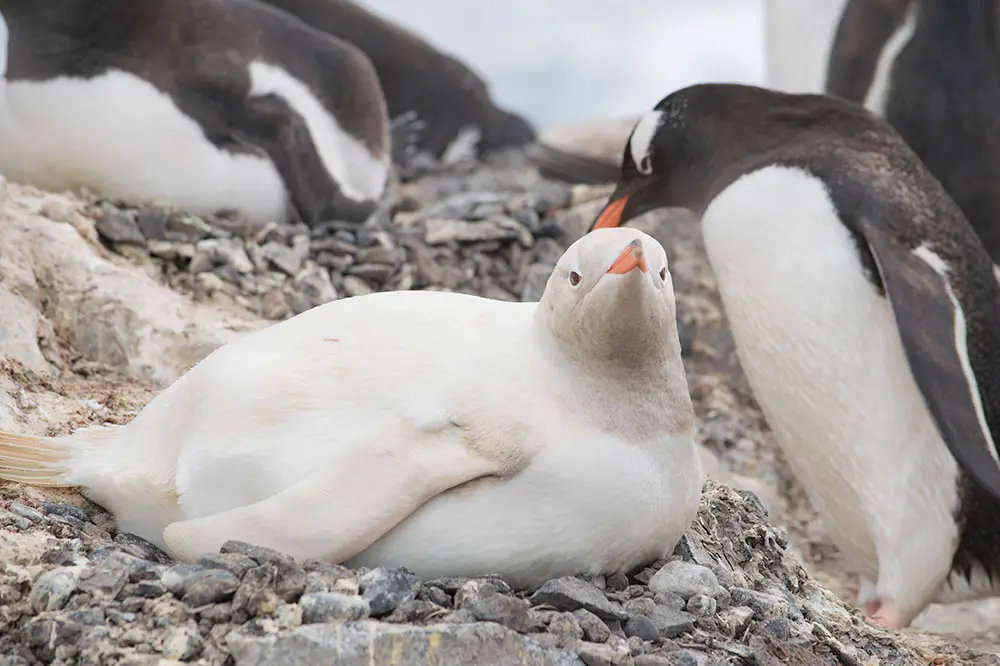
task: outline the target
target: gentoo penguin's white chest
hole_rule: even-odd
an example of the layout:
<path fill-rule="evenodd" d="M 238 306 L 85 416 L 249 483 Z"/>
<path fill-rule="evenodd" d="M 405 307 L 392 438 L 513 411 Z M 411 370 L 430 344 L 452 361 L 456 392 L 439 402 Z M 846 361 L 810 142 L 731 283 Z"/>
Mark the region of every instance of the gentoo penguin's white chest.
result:
<path fill-rule="evenodd" d="M 706 247 L 743 366 L 756 397 L 791 466 L 822 518 L 835 543 L 873 580 L 881 569 L 880 586 L 887 575 L 907 576 L 917 569 L 948 571 L 958 531 L 950 511 L 957 505 L 957 466 L 938 433 L 907 364 L 890 306 L 865 276 L 857 244 L 839 218 L 823 183 L 802 170 L 773 166 L 746 175 L 728 187 L 709 206 L 702 221 Z M 913 582 L 911 592 L 919 598 L 934 593 Z"/>
<path fill-rule="evenodd" d="M 209 215 L 236 202 L 254 219 L 284 220 L 287 210 L 285 190 L 277 170 L 265 155 L 232 154 L 211 144 L 200 125 L 181 111 L 169 96 L 144 79 L 124 71 L 112 70 L 90 79 L 63 77 L 40 81 L 7 81 L 0 109 L 0 171 L 10 179 L 53 190 L 71 189 L 86 185 L 109 196 L 132 200 L 161 197 L 194 214 Z"/>
<path fill-rule="evenodd" d="M 508 480 L 479 480 L 437 496 L 349 563 L 353 566 L 373 566 L 379 563 L 399 563 L 426 577 L 508 571 L 507 581 L 518 587 L 536 586 L 565 570 L 598 572 L 630 569 L 642 562 L 666 556 L 695 517 L 703 481 L 700 459 L 690 434 L 640 448 L 581 428 L 570 419 L 547 419 L 539 412 L 536 436 L 548 443 L 523 471 Z M 551 544 L 542 558 L 537 545 L 542 541 Z"/>

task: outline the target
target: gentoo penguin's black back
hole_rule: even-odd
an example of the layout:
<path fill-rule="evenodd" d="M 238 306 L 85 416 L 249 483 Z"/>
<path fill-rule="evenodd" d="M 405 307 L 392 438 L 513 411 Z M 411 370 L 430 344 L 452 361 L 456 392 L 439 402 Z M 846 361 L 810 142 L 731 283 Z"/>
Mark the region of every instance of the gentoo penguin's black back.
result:
<path fill-rule="evenodd" d="M 309 26 L 291 15 L 251 0 L 0 0 L 0 11 L 9 27 L 9 54 L 6 77 L 11 81 L 46 81 L 65 76 L 86 79 L 114 70 L 130 73 L 150 83 L 171 98 L 177 107 L 201 126 L 207 139 L 218 147 L 234 152 L 266 153 L 273 159 L 299 211 L 317 217 L 335 207 L 343 219 L 365 216 L 371 205 L 361 205 L 362 213 L 351 215 L 353 202 L 341 196 L 336 182 L 329 184 L 301 116 L 277 95 L 261 95 L 249 102 L 252 83 L 248 68 L 251 60 L 276 64 L 304 83 L 346 133 L 358 140 L 376 160 L 388 155 L 390 149 L 386 105 L 371 62 L 359 49 Z"/>
<path fill-rule="evenodd" d="M 874 288 L 888 298 L 913 376 L 944 440 L 963 471 L 957 517 L 962 539 L 955 557 L 955 568 L 966 569 L 973 562 L 981 563 L 988 573 L 1000 573 L 1000 476 L 994 439 L 1000 440 L 1000 289 L 989 257 L 955 202 L 893 129 L 881 119 L 856 104 L 824 95 L 792 95 L 756 87 L 730 84 L 704 84 L 680 90 L 659 102 L 657 126 L 641 128 L 648 134 L 635 142 L 638 125 L 624 150 L 622 172 L 618 185 L 594 227 L 617 226 L 647 211 L 668 206 L 686 207 L 701 215 L 712 200 L 739 177 L 772 165 L 799 167 L 824 182 L 840 219 L 855 239 L 861 261 Z M 933 254 L 931 262 L 921 258 L 920 250 Z"/>
<path fill-rule="evenodd" d="M 359 47 L 373 61 L 383 87 L 391 118 L 414 110 L 425 126 L 416 139 L 418 146 L 440 156 L 464 127 L 472 125 L 481 129 L 479 148 L 480 153 L 496 149 L 523 145 L 535 139 L 536 131 L 525 119 L 496 107 L 485 82 L 463 63 L 439 51 L 418 36 L 368 11 L 351 0 L 261 0 L 297 16 L 311 25 Z"/>
<path fill-rule="evenodd" d="M 917 4 L 913 34 L 890 67 L 884 116 L 952 196 L 976 230 L 995 263 L 1000 263 L 1000 174 L 1000 42 L 1000 11 L 997 0 L 851 0 L 846 9 L 832 49 L 827 91 L 862 103 L 872 80 L 876 59 L 891 31 L 898 24 L 911 1 Z M 854 51 L 867 53 L 867 57 L 852 59 L 846 53 L 855 42 Z"/>

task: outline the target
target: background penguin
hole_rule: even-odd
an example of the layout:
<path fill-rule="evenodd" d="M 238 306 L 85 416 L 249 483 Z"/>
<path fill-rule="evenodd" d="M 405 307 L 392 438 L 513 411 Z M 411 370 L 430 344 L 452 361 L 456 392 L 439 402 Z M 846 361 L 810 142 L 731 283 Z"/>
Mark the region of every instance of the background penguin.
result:
<path fill-rule="evenodd" d="M 989 258 L 960 210 L 899 136 L 881 119 L 853 103 L 821 95 L 792 95 L 741 85 L 698 85 L 668 96 L 636 124 L 624 151 L 621 179 L 594 228 L 617 226 L 651 209 L 682 205 L 701 215 L 705 243 L 742 364 L 756 397 L 789 462 L 837 544 L 863 573 L 861 600 L 868 614 L 890 627 L 905 627 L 931 600 L 956 600 L 995 593 L 992 577 L 1000 571 L 1000 471 L 994 433 L 1000 433 L 1000 291 Z"/>
<path fill-rule="evenodd" d="M 424 127 L 415 135 L 415 146 L 439 158 L 464 127 L 475 126 L 480 132 L 478 148 L 480 155 L 497 149 L 522 146 L 535 140 L 537 134 L 531 124 L 521 117 L 498 108 L 492 100 L 486 83 L 462 62 L 439 51 L 420 37 L 348 0 L 261 0 L 298 17 L 308 24 L 353 44 L 365 52 L 374 64 L 386 98 L 390 118 L 413 111 Z"/>
<path fill-rule="evenodd" d="M 995 264 L 1000 262 L 1000 114 L 1000 9 L 996 0 L 849 0 L 837 31 L 829 61 L 826 91 L 860 103 L 866 102 L 892 125 L 956 201 L 977 232 Z M 902 50 L 885 45 L 890 36 L 898 44 L 902 38 Z"/>
<path fill-rule="evenodd" d="M 249 0 L 0 0 L 0 10 L 10 30 L 6 81 L 0 91 L 0 174 L 53 191 L 85 185 L 106 197 L 126 200 L 167 199 L 179 208 L 198 215 L 236 208 L 257 222 L 295 217 L 312 224 L 331 218 L 363 222 L 383 192 L 390 167 L 386 104 L 370 61 L 357 48 L 307 26 L 293 16 Z"/>

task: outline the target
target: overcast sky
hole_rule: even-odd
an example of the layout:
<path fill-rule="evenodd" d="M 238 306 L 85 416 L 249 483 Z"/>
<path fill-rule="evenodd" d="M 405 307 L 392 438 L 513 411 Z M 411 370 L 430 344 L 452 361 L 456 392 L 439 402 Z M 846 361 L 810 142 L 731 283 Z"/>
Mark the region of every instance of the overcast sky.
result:
<path fill-rule="evenodd" d="M 764 70 L 762 0 L 360 0 L 365 5 L 396 20 L 449 53 L 456 55 L 486 78 L 500 103 L 526 115 L 541 126 L 640 112 L 677 88 L 706 80 L 763 84 Z"/>

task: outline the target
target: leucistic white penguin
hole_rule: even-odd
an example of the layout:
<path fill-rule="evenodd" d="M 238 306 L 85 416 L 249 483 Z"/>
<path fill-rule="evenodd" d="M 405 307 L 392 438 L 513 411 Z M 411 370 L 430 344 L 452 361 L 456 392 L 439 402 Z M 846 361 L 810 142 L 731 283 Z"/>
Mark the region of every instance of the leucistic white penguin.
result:
<path fill-rule="evenodd" d="M 0 0 L 0 10 L 9 32 L 5 81 L 0 82 L 0 173 L 8 179 L 55 191 L 86 187 L 105 197 L 134 202 L 163 198 L 182 210 L 201 215 L 236 209 L 258 222 L 298 219 L 311 225 L 329 219 L 364 222 L 382 195 L 390 168 L 389 126 L 385 100 L 373 64 L 358 48 L 313 28 L 284 11 L 250 0 Z"/>
<path fill-rule="evenodd" d="M 694 415 L 681 360 L 672 283 L 662 246 L 646 234 L 630 229 L 597 231 L 575 242 L 558 261 L 539 303 L 511 303 L 453 293 L 387 292 L 331 302 L 219 348 L 157 396 L 128 426 L 101 426 L 54 439 L 0 433 L 0 477 L 37 485 L 73 485 L 117 516 L 119 530 L 138 534 L 186 561 L 234 539 L 276 548 L 295 556 L 362 566 L 405 566 L 421 576 L 503 574 L 512 585 L 531 586 L 559 575 L 622 571 L 669 554 L 696 514 L 704 479 L 693 437 Z"/>
<path fill-rule="evenodd" d="M 994 435 L 1000 428 L 1000 290 L 988 256 L 962 212 L 889 125 L 857 104 L 821 95 L 791 95 L 751 86 L 708 84 L 681 89 L 663 99 L 636 124 L 626 146 L 619 183 L 594 227 L 616 227 L 647 211 L 666 206 L 683 206 L 701 215 L 704 240 L 741 361 L 755 395 L 790 464 L 839 547 L 863 574 L 861 601 L 868 615 L 890 627 L 905 627 L 929 603 L 994 594 L 993 576 L 1000 572 L 1000 471 Z"/>

